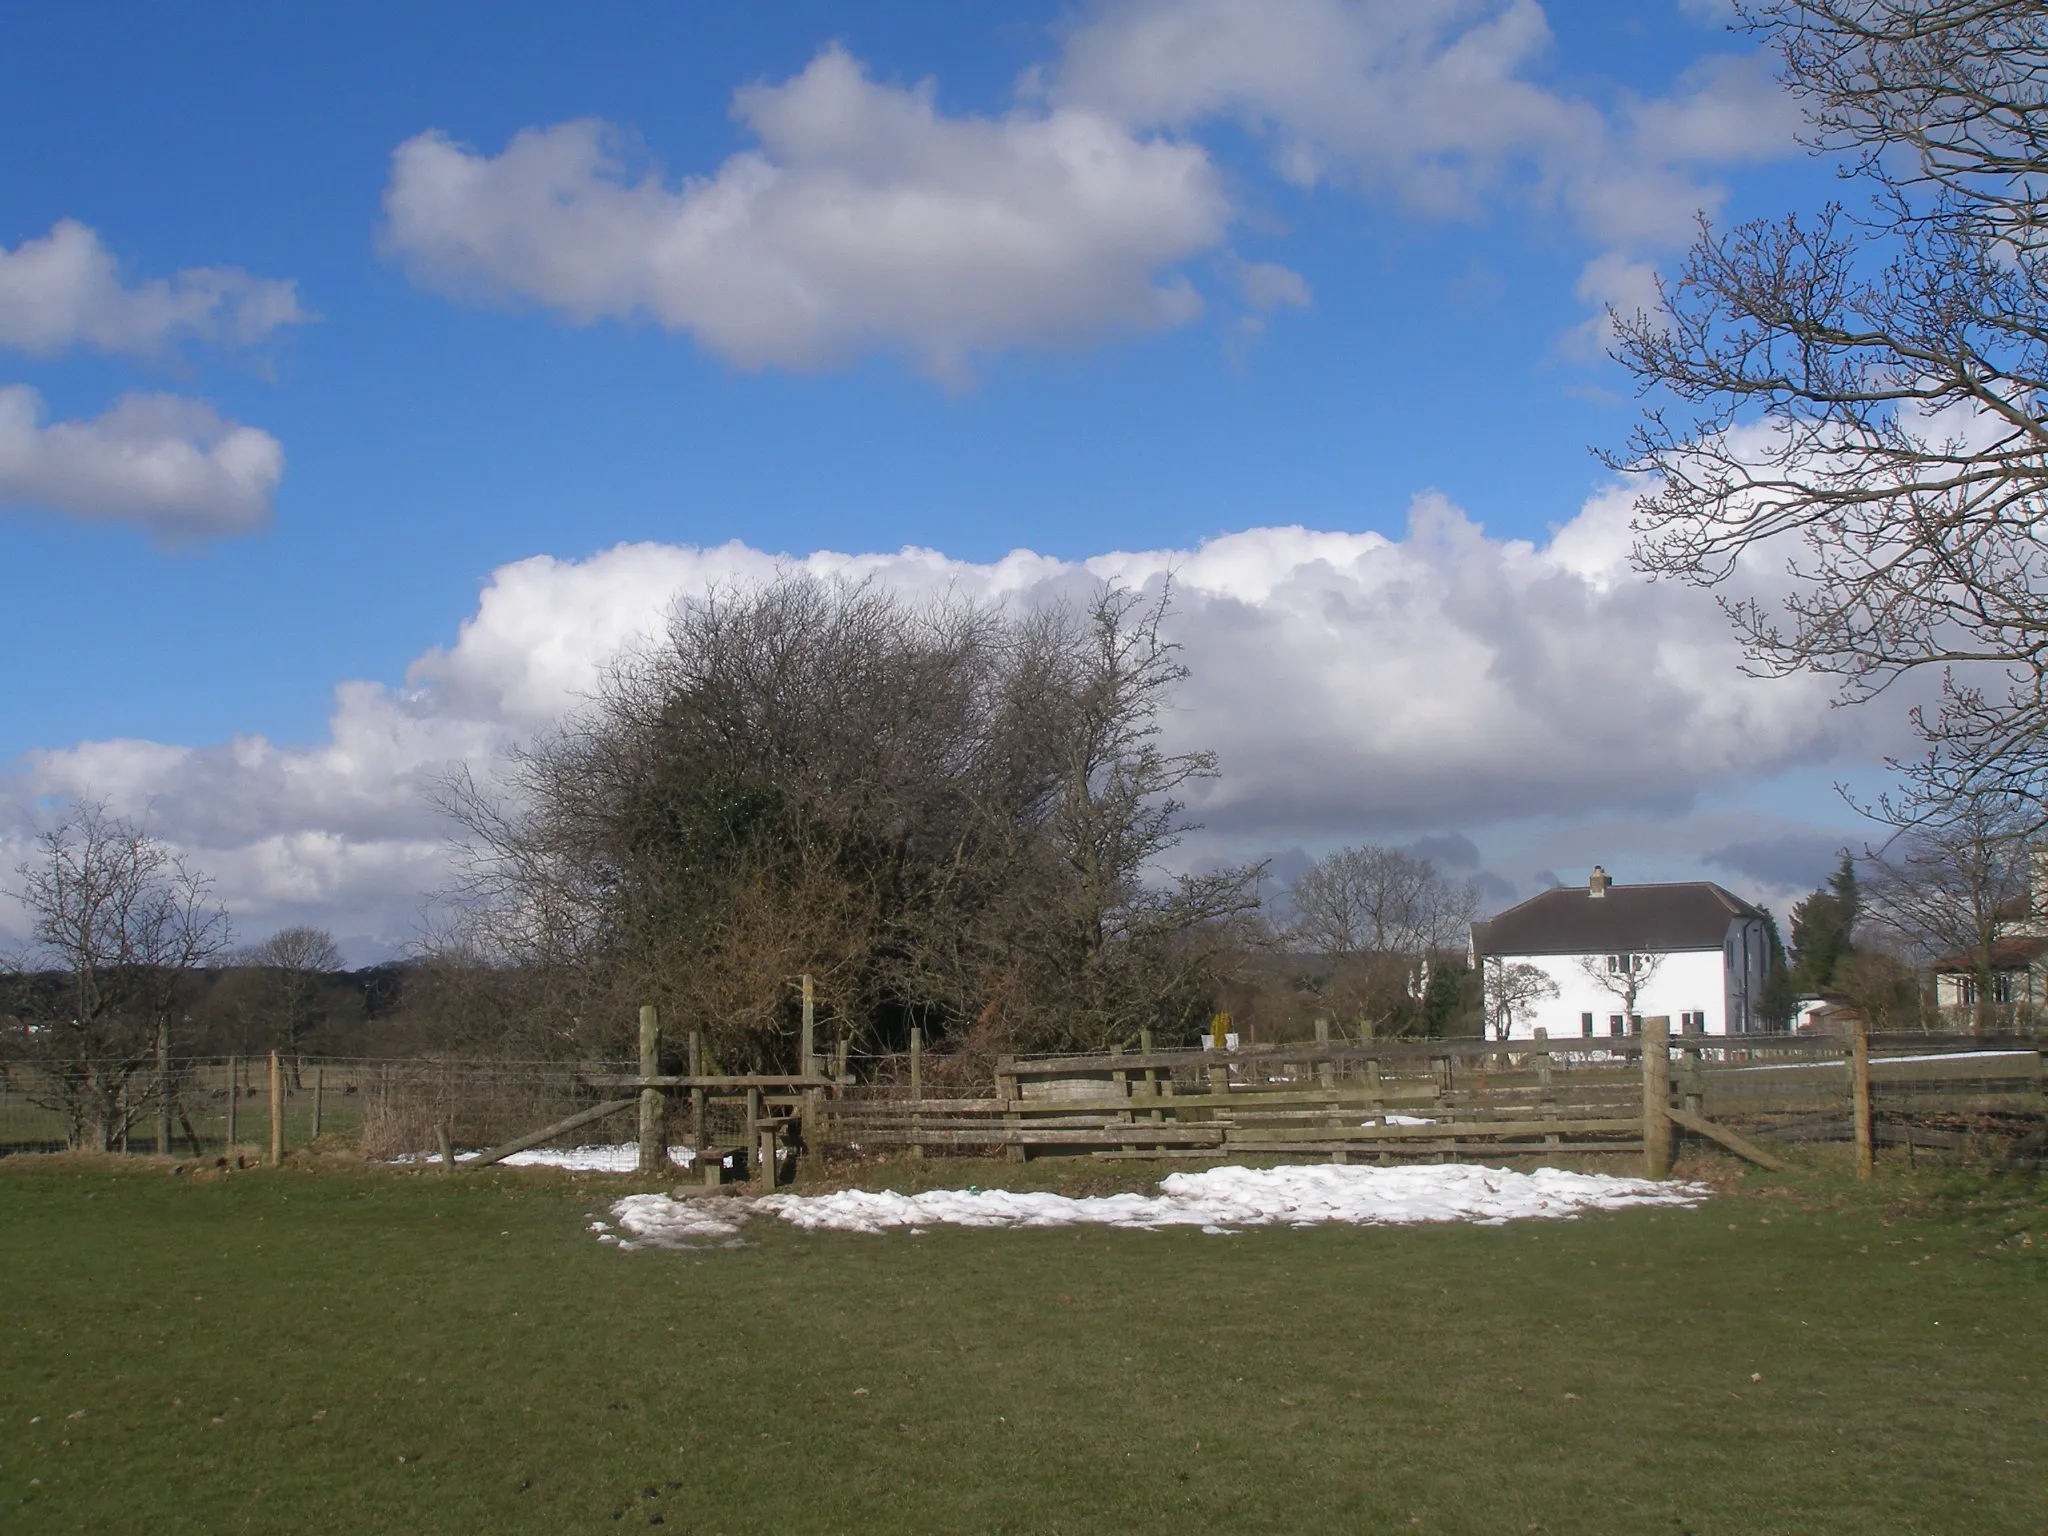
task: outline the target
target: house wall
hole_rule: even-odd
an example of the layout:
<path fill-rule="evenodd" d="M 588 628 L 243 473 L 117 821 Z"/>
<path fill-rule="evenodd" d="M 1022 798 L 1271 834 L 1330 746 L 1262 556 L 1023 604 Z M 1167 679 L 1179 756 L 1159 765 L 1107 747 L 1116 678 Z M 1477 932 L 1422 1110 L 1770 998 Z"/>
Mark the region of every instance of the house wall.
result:
<path fill-rule="evenodd" d="M 1654 974 L 1640 987 L 1634 1011 L 1639 1015 L 1669 1015 L 1674 1033 L 1680 1030 L 1684 1013 L 1704 1013 L 1706 1034 L 1724 1034 L 1762 1027 L 1753 1012 L 1768 966 L 1768 938 L 1760 921 L 1732 921 L 1722 948 L 1668 952 L 1661 959 Z M 1524 1010 L 1514 1021 L 1511 1038 L 1528 1038 L 1541 1026 L 1554 1038 L 1582 1035 L 1584 1014 L 1592 1013 L 1594 1035 L 1610 1035 L 1612 1017 L 1624 1013 L 1623 999 L 1589 975 L 1588 964 L 1604 970 L 1606 955 L 1502 955 L 1505 964 L 1527 963 L 1543 971 L 1559 988 L 1559 996 Z"/>

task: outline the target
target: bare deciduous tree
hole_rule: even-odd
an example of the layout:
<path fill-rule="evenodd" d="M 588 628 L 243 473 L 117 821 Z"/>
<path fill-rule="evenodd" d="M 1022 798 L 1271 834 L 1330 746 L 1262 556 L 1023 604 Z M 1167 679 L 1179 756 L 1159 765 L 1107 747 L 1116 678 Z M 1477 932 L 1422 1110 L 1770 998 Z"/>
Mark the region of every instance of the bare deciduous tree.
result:
<path fill-rule="evenodd" d="M 1504 956 L 1487 956 L 1482 960 L 1486 1008 L 1499 1039 L 1509 1039 L 1516 1018 L 1543 1001 L 1555 999 L 1561 994 L 1557 983 L 1541 968 L 1525 962 L 1508 962 Z"/>
<path fill-rule="evenodd" d="M 1641 993 L 1661 970 L 1664 958 L 1662 954 L 1637 952 L 1608 955 L 1588 955 L 1581 957 L 1580 966 L 1587 978 L 1619 1001 L 1628 1027 L 1633 1028 L 1638 1016 L 1637 1002 Z"/>
<path fill-rule="evenodd" d="M 269 982 L 272 1034 L 279 1052 L 291 1060 L 294 1086 L 298 1086 L 298 1058 L 306 1035 L 321 1022 L 320 999 L 326 977 L 343 968 L 343 957 L 330 932 L 304 925 L 284 928 L 241 954 L 242 963 L 263 969 Z"/>
<path fill-rule="evenodd" d="M 1899 797 L 1882 799 L 1871 814 L 1899 829 L 1893 838 L 1866 859 L 1862 887 L 1867 917 L 1899 941 L 1919 963 L 1965 964 L 1974 983 L 1973 1026 L 1980 1030 L 1990 1027 L 2003 1007 L 1996 997 L 2000 938 L 2035 915 L 2032 909 L 2033 846 L 2040 812 L 2031 800 L 1991 788 L 1951 796 L 1911 786 Z"/>
<path fill-rule="evenodd" d="M 55 968 L 66 977 L 63 1015 L 39 1021 L 28 1043 L 55 1089 L 50 1106 L 67 1116 L 71 1144 L 109 1150 L 153 1107 L 156 1111 L 158 1151 L 168 1152 L 171 1108 L 167 1094 L 173 1027 L 182 997 L 194 972 L 226 951 L 231 934 L 228 913 L 213 897 L 211 882 L 137 824 L 111 814 L 100 802 L 70 806 L 36 841 L 37 857 L 17 867 L 31 924 L 31 963 Z"/>
<path fill-rule="evenodd" d="M 1706 227 L 1653 314 L 1617 315 L 1616 357 L 1670 404 L 1653 405 L 1613 465 L 1656 477 L 1637 505 L 1638 563 L 1648 572 L 1714 586 L 1746 555 L 1789 565 L 1796 587 L 1782 606 L 1740 600 L 1727 605 L 1754 662 L 1767 671 L 1813 670 L 1840 678 L 1845 697 L 1865 697 L 1918 667 L 1948 670 L 1943 708 L 1918 720 L 1958 781 L 1999 780 L 2037 795 L 2048 760 L 2048 572 L 2042 536 L 2048 501 L 2048 229 L 2039 200 L 2048 163 L 2048 9 L 1986 0 L 1771 0 L 1742 7 L 1748 26 L 1776 47 L 1817 149 L 1835 156 L 1866 202 L 1717 232 Z"/>
<path fill-rule="evenodd" d="M 1434 951 L 1461 948 L 1479 905 L 1476 887 L 1445 880 L 1430 860 L 1377 845 L 1341 848 L 1319 860 L 1294 880 L 1289 889 L 1293 941 L 1304 950 L 1340 956 L 1367 953 L 1421 957 Z"/>

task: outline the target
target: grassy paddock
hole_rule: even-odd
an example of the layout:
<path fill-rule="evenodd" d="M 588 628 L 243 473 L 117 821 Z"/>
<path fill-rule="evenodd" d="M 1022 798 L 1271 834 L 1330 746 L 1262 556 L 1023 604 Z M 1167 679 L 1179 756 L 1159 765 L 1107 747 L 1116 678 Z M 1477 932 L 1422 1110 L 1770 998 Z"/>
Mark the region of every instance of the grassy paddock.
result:
<path fill-rule="evenodd" d="M 1823 1170 L 1781 1180 L 1732 1178 L 1706 1206 L 1504 1226 L 1199 1232 L 1045 1231 L 809 1236 L 760 1220 L 737 1251 L 617 1253 L 584 1229 L 632 1180 L 513 1170 L 451 1178 L 344 1164 L 180 1177 L 138 1159 L 0 1159 L 0 1519 L 10 1531 L 581 1532 L 658 1523 L 678 1532 L 929 1531 L 1228 1531 L 2040 1533 L 2048 1522 L 2048 1222 L 2035 1181 L 1899 1174 L 1860 1189 Z M 1160 1168 L 950 1162 L 866 1167 L 859 1184 L 1132 1187 Z"/>

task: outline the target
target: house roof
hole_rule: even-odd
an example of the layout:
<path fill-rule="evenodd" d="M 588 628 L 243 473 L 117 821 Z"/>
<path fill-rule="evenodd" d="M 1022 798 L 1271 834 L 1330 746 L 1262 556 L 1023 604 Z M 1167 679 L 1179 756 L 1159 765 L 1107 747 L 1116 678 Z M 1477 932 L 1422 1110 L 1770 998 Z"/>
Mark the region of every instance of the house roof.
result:
<path fill-rule="evenodd" d="M 2048 951 L 2048 937 L 2030 936 L 2008 936 L 1996 939 L 1990 947 L 1989 969 L 1996 971 L 2015 971 L 2028 969 Z M 1958 954 L 1937 959 L 1932 966 L 1933 971 L 1943 974 L 1968 974 L 1977 970 L 1977 961 L 1972 954 Z"/>
<path fill-rule="evenodd" d="M 1473 926 L 1474 950 L 1479 954 L 1567 954 L 1721 949 L 1732 919 L 1764 917 L 1761 910 L 1711 881 L 1608 886 L 1603 895 L 1593 896 L 1586 887 L 1560 887 L 1541 894 Z"/>

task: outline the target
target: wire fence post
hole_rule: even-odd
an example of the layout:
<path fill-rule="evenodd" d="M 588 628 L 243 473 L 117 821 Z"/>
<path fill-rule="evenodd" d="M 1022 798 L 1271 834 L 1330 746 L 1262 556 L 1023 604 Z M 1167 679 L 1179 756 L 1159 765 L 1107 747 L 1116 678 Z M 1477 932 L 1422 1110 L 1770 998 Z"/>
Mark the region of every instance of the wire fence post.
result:
<path fill-rule="evenodd" d="M 1857 1177 L 1863 1180 L 1874 1177 L 1874 1151 L 1868 1034 L 1864 1020 L 1859 1016 L 1851 1020 L 1850 1059 L 1852 1083 L 1852 1108 L 1854 1128 Z"/>
<path fill-rule="evenodd" d="M 227 1098 L 224 1155 L 232 1156 L 237 1137 L 239 1057 L 231 1055 L 228 1059 L 227 1076 Z"/>

